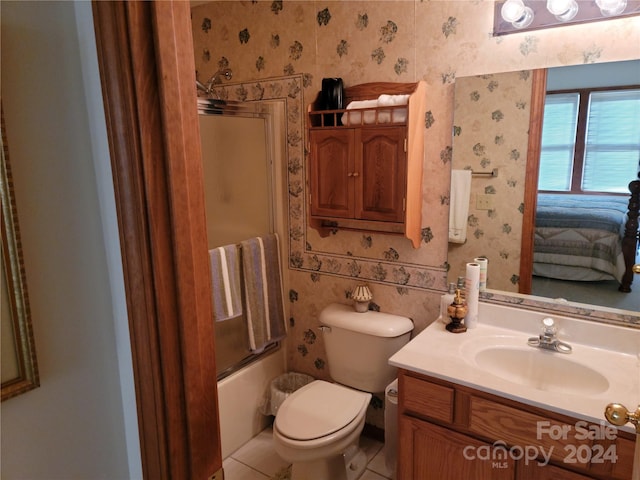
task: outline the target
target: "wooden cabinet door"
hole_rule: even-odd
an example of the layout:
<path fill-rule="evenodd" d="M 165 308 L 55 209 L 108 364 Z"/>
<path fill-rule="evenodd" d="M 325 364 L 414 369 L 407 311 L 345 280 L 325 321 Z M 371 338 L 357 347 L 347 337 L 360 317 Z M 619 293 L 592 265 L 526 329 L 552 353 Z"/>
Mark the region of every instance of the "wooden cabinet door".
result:
<path fill-rule="evenodd" d="M 508 452 L 500 447 L 485 443 L 459 433 L 401 414 L 399 428 L 398 480 L 459 480 L 463 479 L 484 480 L 513 480 L 515 476 L 515 461 L 509 458 Z M 484 459 L 488 451 L 492 458 Z"/>
<path fill-rule="evenodd" d="M 406 154 L 405 149 L 406 127 L 381 127 L 361 129 L 357 130 L 355 142 L 357 146 L 355 161 L 355 216 L 360 219 L 377 221 L 398 222 L 404 222 L 404 206 L 406 186 Z"/>
<path fill-rule="evenodd" d="M 326 129 L 324 130 L 311 130 L 310 135 L 310 173 L 309 173 L 311 201 L 311 215 L 344 218 L 354 218 L 354 189 L 353 185 L 354 175 L 354 129 Z"/>
<path fill-rule="evenodd" d="M 535 461 L 527 463 L 520 459 L 518 466 L 518 480 L 589 480 L 593 478 L 579 473 L 574 472 L 552 465 L 540 465 Z"/>

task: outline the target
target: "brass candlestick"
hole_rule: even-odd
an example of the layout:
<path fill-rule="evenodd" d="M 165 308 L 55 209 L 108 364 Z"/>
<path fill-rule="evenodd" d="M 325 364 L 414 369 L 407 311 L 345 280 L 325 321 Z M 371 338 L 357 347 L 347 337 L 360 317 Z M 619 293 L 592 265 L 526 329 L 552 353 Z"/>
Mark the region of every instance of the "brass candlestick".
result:
<path fill-rule="evenodd" d="M 467 328 L 464 324 L 464 318 L 467 313 L 467 306 L 462 298 L 460 289 L 456 289 L 454 300 L 447 308 L 447 313 L 451 319 L 450 323 L 445 326 L 447 330 L 453 333 L 462 333 L 467 331 Z"/>

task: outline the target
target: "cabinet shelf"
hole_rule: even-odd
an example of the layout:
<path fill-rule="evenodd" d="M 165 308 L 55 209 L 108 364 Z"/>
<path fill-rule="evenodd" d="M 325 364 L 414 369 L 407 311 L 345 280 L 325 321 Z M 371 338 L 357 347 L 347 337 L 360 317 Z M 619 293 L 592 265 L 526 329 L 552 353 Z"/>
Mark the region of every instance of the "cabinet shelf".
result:
<path fill-rule="evenodd" d="M 421 81 L 416 83 L 370 83 L 347 88 L 344 95 L 346 103 L 354 101 L 375 100 L 381 95 L 408 95 L 407 103 L 400 105 L 371 106 L 355 109 L 321 110 L 320 105 L 321 93 L 308 108 L 308 138 L 309 164 L 307 181 L 309 188 L 309 225 L 325 237 L 335 230 L 353 230 L 403 235 L 411 241 L 414 248 L 419 248 L 421 240 L 422 168 L 424 157 L 424 128 L 426 83 Z"/>

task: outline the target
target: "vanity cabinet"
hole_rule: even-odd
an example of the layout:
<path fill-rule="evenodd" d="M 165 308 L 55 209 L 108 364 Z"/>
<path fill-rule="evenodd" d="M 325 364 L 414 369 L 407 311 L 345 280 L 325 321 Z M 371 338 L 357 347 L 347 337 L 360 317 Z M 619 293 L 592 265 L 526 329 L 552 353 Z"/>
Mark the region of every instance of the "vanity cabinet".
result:
<path fill-rule="evenodd" d="M 631 479 L 635 437 L 627 432 L 610 430 L 606 434 L 603 425 L 593 424 L 460 385 L 401 369 L 399 373 L 399 445 L 397 478 L 401 480 L 426 479 L 453 480 L 463 478 L 483 479 L 554 480 L 571 480 L 594 479 L 626 480 Z"/>
<path fill-rule="evenodd" d="M 345 102 L 377 99 L 381 94 L 396 95 L 409 95 L 408 104 L 352 110 L 321 110 L 319 99 L 308 107 L 308 186 L 309 224 L 323 236 L 329 235 L 335 228 L 406 235 L 416 249 L 421 243 L 422 166 L 424 153 L 425 83 L 419 82 L 409 84 L 387 83 L 365 84 L 345 89 Z"/>

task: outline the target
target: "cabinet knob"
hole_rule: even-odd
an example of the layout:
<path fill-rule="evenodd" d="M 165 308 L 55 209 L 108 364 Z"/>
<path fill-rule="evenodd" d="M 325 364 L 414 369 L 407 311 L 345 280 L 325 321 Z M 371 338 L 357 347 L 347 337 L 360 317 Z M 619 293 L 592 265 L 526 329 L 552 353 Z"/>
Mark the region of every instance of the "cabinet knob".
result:
<path fill-rule="evenodd" d="M 355 177 L 358 177 L 359 175 L 359 173 L 358 172 L 354 172 L 352 175 Z"/>

